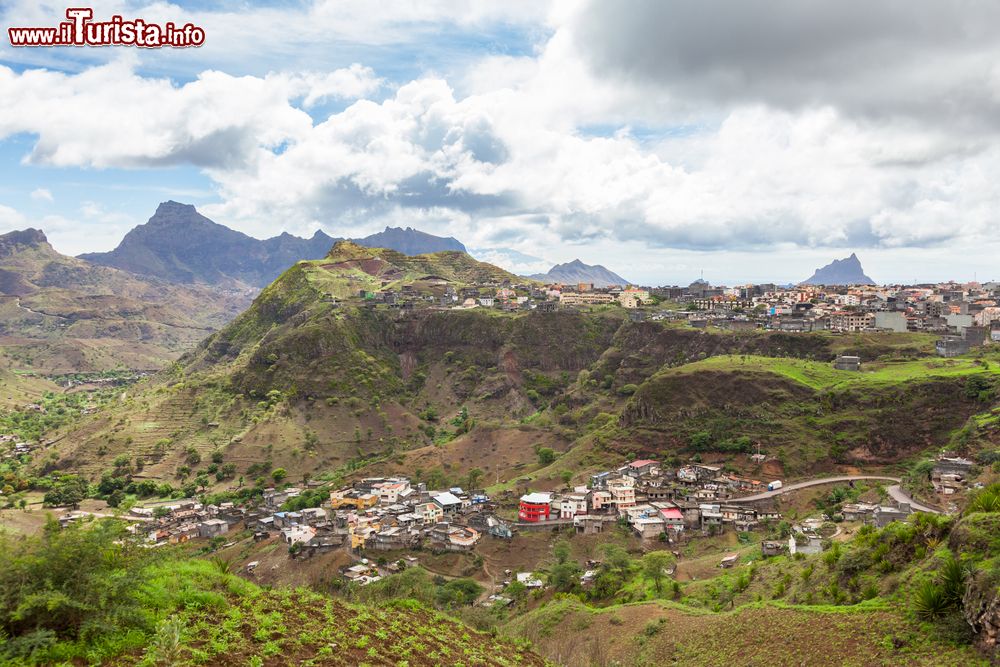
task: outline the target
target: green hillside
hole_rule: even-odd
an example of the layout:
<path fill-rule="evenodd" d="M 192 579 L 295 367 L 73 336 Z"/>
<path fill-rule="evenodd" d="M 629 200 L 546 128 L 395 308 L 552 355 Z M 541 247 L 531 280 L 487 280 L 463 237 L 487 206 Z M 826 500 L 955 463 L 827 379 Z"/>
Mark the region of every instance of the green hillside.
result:
<path fill-rule="evenodd" d="M 630 322 L 621 308 L 549 312 L 503 312 L 489 308 L 443 309 L 433 306 L 446 289 L 491 294 L 505 284 L 518 285 L 525 281 L 455 251 L 413 257 L 342 241 L 322 260 L 298 262 L 259 295 L 245 312 L 157 377 L 129 392 L 123 400 L 72 426 L 44 456 L 55 467 L 98 479 L 120 455 L 131 459 L 130 470 L 182 489 L 201 479 L 203 487 L 229 491 L 283 467 L 291 477 L 346 474 L 365 468 L 384 472 L 417 470 L 437 481 L 458 482 L 472 469 L 489 465 L 500 484 L 527 477 L 544 486 L 556 484 L 566 470 L 579 480 L 591 469 L 609 466 L 635 454 L 663 458 L 702 456 L 755 475 L 794 477 L 851 465 L 899 465 L 925 452 L 953 445 L 971 420 L 981 420 L 996 405 L 999 362 L 993 354 L 944 361 L 931 356 L 930 338 L 922 334 L 850 335 L 699 331 L 664 322 Z M 390 307 L 361 296 L 390 290 L 419 300 L 417 308 Z M 832 359 L 847 352 L 863 357 L 861 373 L 833 370 Z M 758 443 L 773 459 L 766 471 L 749 465 L 747 455 Z M 540 463 L 535 452 L 543 446 L 561 454 L 556 463 Z M 961 437 L 971 447 L 989 447 L 976 438 Z"/>
<path fill-rule="evenodd" d="M 16 540 L 0 535 L 0 630 L 0 665 L 100 664 L 105 665 L 394 665 L 543 665 L 543 660 L 527 649 L 474 630 L 415 601 L 401 600 L 384 605 L 355 605 L 303 589 L 264 589 L 229 572 L 224 560 L 186 559 L 175 553 L 155 553 L 132 544 L 119 523 L 109 519 L 92 525 L 48 529 L 39 537 Z"/>

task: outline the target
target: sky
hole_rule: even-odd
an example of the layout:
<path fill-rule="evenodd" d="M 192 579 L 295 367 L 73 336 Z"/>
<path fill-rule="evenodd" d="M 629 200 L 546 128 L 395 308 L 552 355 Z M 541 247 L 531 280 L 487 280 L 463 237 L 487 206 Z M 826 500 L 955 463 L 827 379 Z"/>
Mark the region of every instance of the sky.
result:
<path fill-rule="evenodd" d="M 342 0 L 172 3 L 94 0 L 94 19 L 122 17 L 203 26 L 207 39 L 201 48 L 68 47 L 14 48 L 7 42 L 6 27 L 53 26 L 63 19 L 66 5 L 36 0 L 0 0 L 0 234 L 29 226 L 43 229 L 57 250 L 69 254 L 108 250 L 167 199 L 190 203 L 215 221 L 263 239 L 286 231 L 304 237 L 319 228 L 336 237 L 360 237 L 390 226 L 408 226 L 461 240 L 478 257 L 523 274 L 575 259 L 602 264 L 640 285 L 686 284 L 701 276 L 714 283 L 798 282 L 831 260 L 857 253 L 871 278 L 883 282 L 1000 279 L 1000 4 L 975 0 L 917 3 L 892 0 L 630 1 Z"/>

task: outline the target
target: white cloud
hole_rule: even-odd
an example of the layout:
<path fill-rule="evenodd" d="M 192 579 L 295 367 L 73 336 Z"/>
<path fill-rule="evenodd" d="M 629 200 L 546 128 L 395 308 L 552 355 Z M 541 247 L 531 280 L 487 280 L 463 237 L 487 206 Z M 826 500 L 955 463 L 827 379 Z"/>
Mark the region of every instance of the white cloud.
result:
<path fill-rule="evenodd" d="M 23 228 L 25 225 L 25 218 L 18 211 L 11 207 L 0 204 L 0 233 L 6 233 L 14 230 Z"/>
<path fill-rule="evenodd" d="M 52 193 L 48 189 L 39 187 L 41 188 L 37 188 L 30 193 L 30 199 L 37 201 L 42 201 L 53 202 L 54 200 Z"/>
<path fill-rule="evenodd" d="M 332 70 L 342 67 L 345 57 L 355 59 L 358 53 L 391 61 L 398 50 L 405 49 L 419 59 L 439 51 L 444 59 L 456 48 L 445 37 L 449 34 L 471 33 L 484 40 L 495 30 L 532 29 L 543 21 L 550 7 L 548 0 L 510 0 L 501 3 L 490 0 L 385 0 L 377 3 L 366 0 L 311 0 L 281 4 L 219 3 L 214 7 L 189 8 L 179 2 L 108 0 L 93 0 L 85 5 L 94 9 L 95 19 L 105 19 L 115 14 L 162 24 L 171 21 L 180 24 L 191 22 L 206 30 L 206 44 L 196 49 L 159 49 L 138 54 L 144 66 L 157 71 L 196 73 L 209 69 L 261 75 L 270 71 Z M 64 69 L 103 63 L 114 58 L 116 49 L 15 49 L 0 39 L 0 61 Z M 65 19 L 66 3 L 47 0 L 11 0 L 0 3 L 0 24 L 7 26 L 52 26 Z"/>
<path fill-rule="evenodd" d="M 20 74 L 0 65 L 0 137 L 24 132 L 39 136 L 27 161 L 51 166 L 122 167 L 152 167 L 186 163 L 204 167 L 222 165 L 242 169 L 253 161 L 259 148 L 274 149 L 307 133 L 313 121 L 289 100 L 303 98 L 312 103 L 328 97 L 350 98 L 373 90 L 378 84 L 371 71 L 358 65 L 328 73 L 274 74 L 263 77 L 236 77 L 217 71 L 205 71 L 194 81 L 178 87 L 167 79 L 142 77 L 134 72 L 134 58 L 127 57 L 71 75 L 45 70 L 28 70 Z"/>
<path fill-rule="evenodd" d="M 495 259 L 517 266 L 509 250 L 561 262 L 578 257 L 643 280 L 701 269 L 712 251 L 745 267 L 763 250 L 794 258 L 776 279 L 801 280 L 813 267 L 852 250 L 883 259 L 966 249 L 985 259 L 992 250 L 1000 193 L 991 176 L 1000 170 L 1000 145 L 995 134 L 995 23 L 939 15 L 939 9 L 910 13 L 898 26 L 880 6 L 874 25 L 891 24 L 886 41 L 900 51 L 880 61 L 881 38 L 838 7 L 822 10 L 829 23 L 818 27 L 808 14 L 787 5 L 789 25 L 762 26 L 774 44 L 751 33 L 764 19 L 738 8 L 710 25 L 703 11 L 667 3 L 593 6 L 584 14 L 574 2 L 541 8 L 473 2 L 452 17 L 453 2 L 393 5 L 395 12 L 364 2 L 315 2 L 298 9 L 200 13 L 217 45 L 233 45 L 233 54 L 201 50 L 193 57 L 218 61 L 183 86 L 162 77 L 138 74 L 137 55 L 71 74 L 32 69 L 19 73 L 0 66 L 0 136 L 29 132 L 38 138 L 26 160 L 52 166 L 147 168 L 190 163 L 205 170 L 220 199 L 202 210 L 218 221 L 262 237 L 284 230 L 304 234 L 322 226 L 335 235 L 358 236 L 392 225 L 408 225 L 459 238 L 471 248 L 498 248 Z M 392 47 L 418 41 L 444 26 L 469 30 L 506 23 L 538 27 L 538 50 L 530 55 L 487 52 L 457 73 L 429 72 L 409 82 L 391 83 L 365 62 L 329 68 L 307 60 L 324 37 Z M 301 66 L 251 77 L 221 71 L 249 48 L 248 34 L 261 37 L 253 48 L 285 57 L 300 49 Z M 738 32 L 715 52 L 684 32 Z M 122 6 L 154 19 L 186 13 L 175 5 Z M 839 68 L 830 57 L 854 48 L 874 61 L 869 68 L 850 58 Z M 331 100 L 348 103 L 324 119 L 307 115 Z M 658 44 L 661 15 L 677 40 Z M 774 43 L 801 61 L 775 63 Z M 106 206 L 80 215 L 111 224 Z M 955 107 L 944 122 L 927 122 L 938 108 Z M 804 27 L 824 28 L 812 41 L 793 32 Z M 294 37 L 282 33 L 294 20 L 303 24 Z M 974 3 L 976 16 L 989 16 L 990 8 Z"/>

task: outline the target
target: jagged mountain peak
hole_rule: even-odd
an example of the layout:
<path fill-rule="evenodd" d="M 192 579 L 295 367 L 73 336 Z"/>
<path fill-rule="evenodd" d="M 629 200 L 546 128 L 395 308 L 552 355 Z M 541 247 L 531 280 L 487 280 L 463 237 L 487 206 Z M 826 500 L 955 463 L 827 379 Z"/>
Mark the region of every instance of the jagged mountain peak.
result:
<path fill-rule="evenodd" d="M 853 251 L 849 257 L 833 261 L 825 266 L 817 269 L 809 279 L 805 280 L 802 284 L 821 285 L 839 285 L 876 284 L 873 280 L 865 274 L 859 258 Z"/>
<path fill-rule="evenodd" d="M 6 256 L 25 248 L 45 246 L 50 248 L 47 238 L 43 231 L 39 229 L 28 228 L 23 230 L 16 230 L 0 235 L 0 256 Z"/>
<path fill-rule="evenodd" d="M 571 261 L 561 264 L 557 264 L 545 274 L 536 274 L 529 277 L 545 282 L 573 284 L 578 283 L 592 284 L 597 287 L 605 287 L 611 285 L 626 285 L 631 283 L 602 265 L 588 265 L 577 258 Z"/>
<path fill-rule="evenodd" d="M 408 255 L 418 255 L 443 251 L 454 251 L 467 252 L 465 246 L 453 237 L 440 237 L 409 227 L 387 227 L 383 231 L 360 239 L 355 239 L 356 243 L 362 246 L 390 248 Z"/>
<path fill-rule="evenodd" d="M 138 274 L 158 277 L 172 282 L 218 284 L 235 282 L 259 288 L 266 286 L 297 261 L 323 258 L 337 239 L 317 229 L 310 238 L 302 238 L 285 231 L 272 238 L 261 240 L 219 224 L 202 215 L 193 205 L 170 200 L 161 203 L 147 222 L 130 230 L 115 249 L 109 252 L 83 254 L 80 258 L 98 264 L 127 270 Z M 465 246 L 455 239 L 438 237 L 412 228 L 386 227 L 384 231 L 355 241 L 358 246 L 390 248 L 409 256 L 448 250 L 465 252 Z"/>

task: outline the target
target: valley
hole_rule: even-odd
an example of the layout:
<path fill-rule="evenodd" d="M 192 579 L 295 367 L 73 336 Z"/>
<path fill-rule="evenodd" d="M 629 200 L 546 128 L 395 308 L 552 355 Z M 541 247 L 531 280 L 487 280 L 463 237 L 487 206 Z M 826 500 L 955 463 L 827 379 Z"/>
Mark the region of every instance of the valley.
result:
<path fill-rule="evenodd" d="M 929 333 L 732 331 L 669 319 L 638 319 L 621 306 L 534 307 L 545 287 L 453 250 L 417 256 L 340 241 L 322 258 L 296 262 L 236 317 L 155 373 L 68 389 L 55 373 L 33 380 L 40 412 L 13 403 L 6 427 L 26 448 L 7 458 L 4 525 L 22 535 L 40 532 L 52 511 L 70 531 L 119 516 L 143 540 L 182 562 L 215 559 L 224 574 L 265 586 L 308 588 L 298 605 L 413 603 L 419 614 L 443 614 L 532 651 L 530 659 L 565 664 L 712 664 L 765 653 L 778 664 L 821 664 L 831 654 L 844 664 L 934 664 L 988 660 L 990 619 L 961 601 L 923 615 L 907 610 L 944 559 L 963 558 L 962 586 L 996 574 L 995 544 L 978 536 L 995 515 L 966 508 L 997 489 L 999 355 L 991 345 L 955 358 L 941 358 Z M 254 591 L 218 603 L 225 614 L 246 614 Z M 202 612 L 174 612 L 159 617 L 203 624 Z M 865 360 L 860 371 L 834 368 L 846 354 Z M 878 540 L 904 539 L 897 550 L 871 555 Z M 801 636 L 827 637 L 834 632 L 845 640 L 804 645 Z M 186 655 L 211 661 L 199 638 Z M 294 650 L 279 634 L 273 655 L 287 655 Z M 193 585 L 219 588 L 200 575 Z"/>

